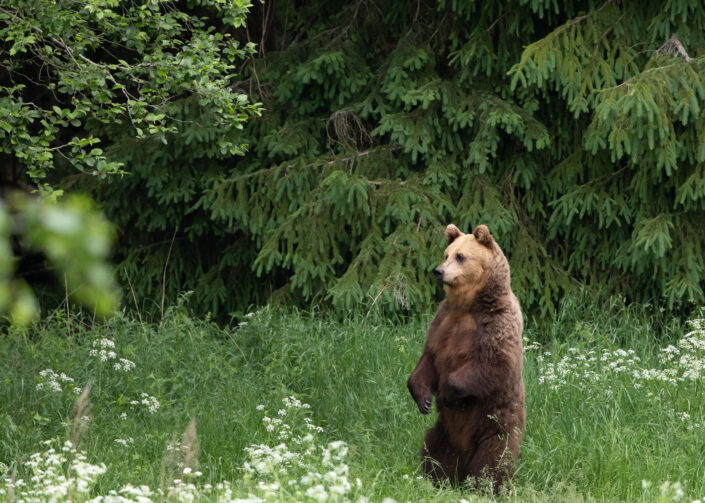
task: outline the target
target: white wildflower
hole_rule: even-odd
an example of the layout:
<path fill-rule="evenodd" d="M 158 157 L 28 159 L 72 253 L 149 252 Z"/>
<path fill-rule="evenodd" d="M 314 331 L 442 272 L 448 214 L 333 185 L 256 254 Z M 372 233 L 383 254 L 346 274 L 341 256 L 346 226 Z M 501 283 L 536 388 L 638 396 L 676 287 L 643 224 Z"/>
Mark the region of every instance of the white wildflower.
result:
<path fill-rule="evenodd" d="M 328 499 L 328 495 L 324 487 L 320 484 L 307 489 L 306 494 L 308 497 L 320 502 L 324 502 Z"/>
<path fill-rule="evenodd" d="M 160 408 L 160 404 L 156 398 L 147 394 L 143 392 L 140 400 L 132 400 L 129 404 L 137 406 L 142 405 L 146 407 L 150 414 L 154 414 Z"/>
<path fill-rule="evenodd" d="M 105 338 L 100 338 L 102 339 L 95 340 L 92 342 L 92 346 L 104 349 L 111 348 L 115 348 L 115 344 L 112 340 Z"/>
<path fill-rule="evenodd" d="M 12 484 L 12 490 L 17 501 L 62 501 L 67 500 L 71 494 L 86 494 L 90 492 L 98 477 L 106 471 L 105 465 L 94 465 L 86 461 L 86 457 L 83 453 L 76 451 L 70 442 L 65 442 L 60 451 L 50 446 L 54 441 L 41 442 L 48 447 L 44 452 L 38 452 L 30 456 L 25 465 L 34 475 L 27 481 L 19 479 Z"/>
<path fill-rule="evenodd" d="M 128 437 L 130 438 L 124 439 L 119 438 L 114 440 L 114 442 L 125 447 L 126 447 L 130 446 L 134 444 L 134 440 L 132 437 Z"/>
<path fill-rule="evenodd" d="M 120 358 L 119 361 L 113 364 L 113 368 L 117 371 L 125 372 L 126 373 L 135 368 L 135 363 L 128 359 Z"/>
<path fill-rule="evenodd" d="M 63 391 L 60 380 L 66 382 L 69 378 L 71 382 L 74 380 L 63 374 L 59 375 L 51 369 L 45 369 L 39 372 L 40 382 L 36 386 L 36 390 L 46 390 L 54 392 L 59 392 Z"/>

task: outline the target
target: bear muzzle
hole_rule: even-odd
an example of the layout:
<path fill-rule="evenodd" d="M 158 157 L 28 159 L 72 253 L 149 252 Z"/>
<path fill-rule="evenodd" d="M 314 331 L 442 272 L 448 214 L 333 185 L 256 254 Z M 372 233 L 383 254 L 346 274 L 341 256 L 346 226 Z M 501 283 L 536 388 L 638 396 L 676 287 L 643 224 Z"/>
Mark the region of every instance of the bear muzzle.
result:
<path fill-rule="evenodd" d="M 443 283 L 443 277 L 444 271 L 439 267 L 433 271 L 437 281 L 441 283 Z"/>

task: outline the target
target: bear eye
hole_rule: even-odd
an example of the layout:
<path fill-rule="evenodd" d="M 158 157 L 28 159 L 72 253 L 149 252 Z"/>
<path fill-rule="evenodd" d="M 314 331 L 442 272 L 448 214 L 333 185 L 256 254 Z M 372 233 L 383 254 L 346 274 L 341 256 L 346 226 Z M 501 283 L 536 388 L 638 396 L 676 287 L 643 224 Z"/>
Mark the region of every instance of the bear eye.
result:
<path fill-rule="evenodd" d="M 456 256 L 456 260 L 461 263 L 465 260 L 465 256 L 461 254 L 457 254 Z"/>

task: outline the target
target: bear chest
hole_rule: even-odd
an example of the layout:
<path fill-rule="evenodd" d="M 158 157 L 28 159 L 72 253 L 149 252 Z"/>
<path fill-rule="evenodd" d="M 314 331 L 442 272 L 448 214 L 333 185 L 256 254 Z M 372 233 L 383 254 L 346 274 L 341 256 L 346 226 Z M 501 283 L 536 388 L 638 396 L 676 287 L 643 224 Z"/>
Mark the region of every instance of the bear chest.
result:
<path fill-rule="evenodd" d="M 430 349 L 434 357 L 434 364 L 440 374 L 448 374 L 468 362 L 474 360 L 477 355 L 478 350 L 476 346 L 477 340 L 477 327 L 473 319 L 469 316 L 460 319 L 448 318 L 440 325 L 438 330 L 429 341 Z"/>

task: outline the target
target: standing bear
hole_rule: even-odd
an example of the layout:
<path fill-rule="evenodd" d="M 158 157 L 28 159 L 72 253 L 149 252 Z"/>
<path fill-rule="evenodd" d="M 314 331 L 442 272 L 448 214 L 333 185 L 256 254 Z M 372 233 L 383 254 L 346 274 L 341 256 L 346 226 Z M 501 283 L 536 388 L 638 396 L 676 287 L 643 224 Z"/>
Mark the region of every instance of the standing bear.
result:
<path fill-rule="evenodd" d="M 434 393 L 439 414 L 436 423 L 425 435 L 422 453 L 424 471 L 437 481 L 449 479 L 453 483 L 461 483 L 467 479 L 476 484 L 481 479 L 490 479 L 496 492 L 511 477 L 518 459 L 525 424 L 524 389 L 522 374 L 522 338 L 523 320 L 520 305 L 511 289 L 509 263 L 485 225 L 479 225 L 472 234 L 464 234 L 452 223 L 445 231 L 447 246 L 443 263 L 434 270 L 437 279 L 444 284 L 446 298 L 441 303 L 428 331 L 423 354 L 406 384 L 421 413 L 429 413 Z"/>

